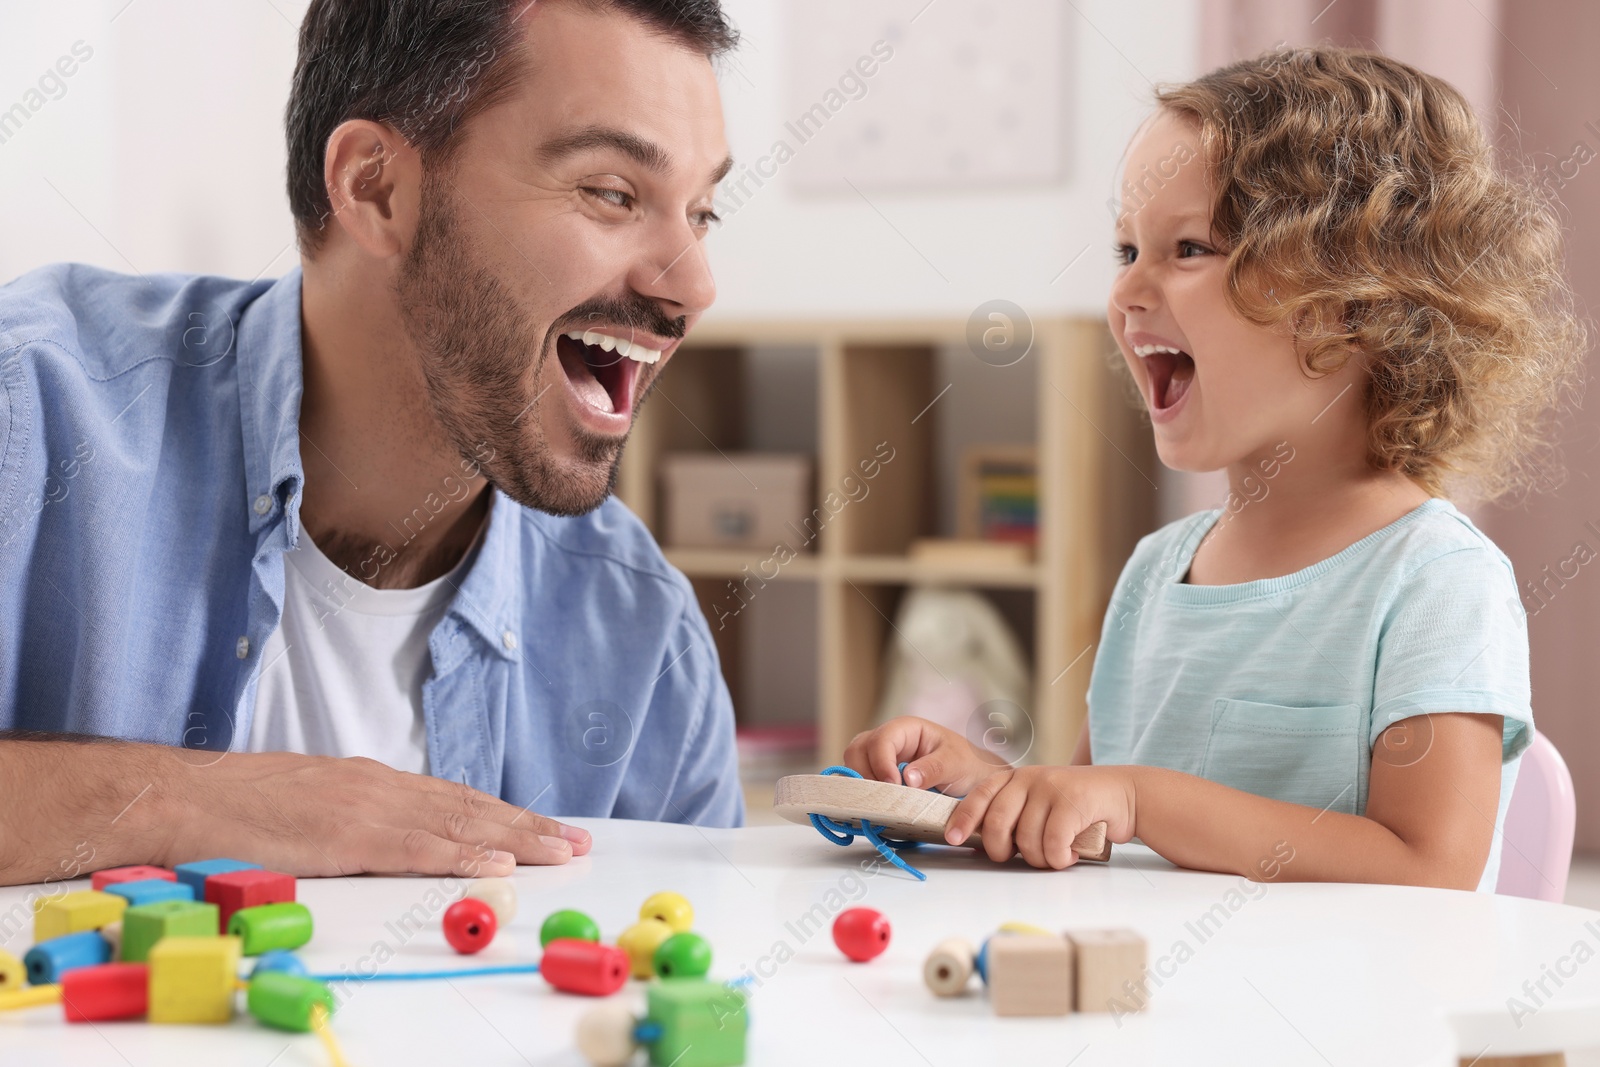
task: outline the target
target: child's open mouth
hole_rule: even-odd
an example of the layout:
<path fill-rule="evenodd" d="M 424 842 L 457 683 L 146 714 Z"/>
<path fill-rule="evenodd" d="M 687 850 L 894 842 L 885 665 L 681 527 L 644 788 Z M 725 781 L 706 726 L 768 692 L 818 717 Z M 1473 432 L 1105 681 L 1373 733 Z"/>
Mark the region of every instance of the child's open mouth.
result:
<path fill-rule="evenodd" d="M 1194 379 L 1195 365 L 1191 355 L 1168 345 L 1152 344 L 1135 346 L 1134 353 L 1141 359 L 1150 383 L 1150 400 L 1153 411 L 1165 411 L 1175 407 L 1187 392 Z"/>

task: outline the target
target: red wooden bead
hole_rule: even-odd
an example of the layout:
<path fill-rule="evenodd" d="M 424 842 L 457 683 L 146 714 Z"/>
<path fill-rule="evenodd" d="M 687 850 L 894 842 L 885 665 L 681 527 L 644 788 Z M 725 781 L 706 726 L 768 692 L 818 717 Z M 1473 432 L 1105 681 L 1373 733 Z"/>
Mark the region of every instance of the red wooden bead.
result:
<path fill-rule="evenodd" d="M 293 876 L 263 869 L 246 869 L 211 875 L 205 880 L 205 901 L 217 905 L 219 909 L 219 933 L 226 933 L 233 914 L 243 908 L 273 903 L 292 902 L 296 900 L 296 883 Z"/>
<path fill-rule="evenodd" d="M 62 999 L 66 1021 L 71 1022 L 88 1022 L 133 1019 L 145 1016 L 148 1006 L 149 970 L 148 964 L 115 962 L 77 968 L 61 975 Z"/>
<path fill-rule="evenodd" d="M 103 892 L 109 885 L 135 881 L 158 879 L 168 881 L 176 881 L 176 873 L 164 867 L 142 865 L 113 868 L 94 872 L 91 877 L 92 889 Z"/>
<path fill-rule="evenodd" d="M 564 992 L 595 996 L 606 996 L 619 990 L 627 980 L 630 970 L 630 960 L 625 952 L 615 946 L 574 939 L 558 938 L 546 944 L 539 971 L 553 986 Z"/>
<path fill-rule="evenodd" d="M 835 944 L 851 961 L 864 962 L 873 959 L 887 948 L 891 935 L 890 922 L 880 913 L 870 908 L 853 908 L 842 911 L 833 924 L 832 933 Z"/>
<path fill-rule="evenodd" d="M 466 897 L 454 902 L 445 912 L 443 918 L 443 929 L 446 940 L 459 954 L 474 954 L 488 946 L 497 932 L 498 924 L 495 913 L 487 901 L 476 898 Z"/>

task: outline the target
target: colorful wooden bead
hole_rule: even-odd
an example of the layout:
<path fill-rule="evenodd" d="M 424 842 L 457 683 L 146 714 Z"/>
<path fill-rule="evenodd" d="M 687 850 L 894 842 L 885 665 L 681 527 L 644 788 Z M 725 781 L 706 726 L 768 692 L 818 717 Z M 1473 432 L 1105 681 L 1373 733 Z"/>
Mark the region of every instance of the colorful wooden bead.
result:
<path fill-rule="evenodd" d="M 122 930 L 123 926 L 122 921 L 117 921 L 100 928 L 100 933 L 110 945 L 111 961 L 121 961 Z"/>
<path fill-rule="evenodd" d="M 722 983 L 701 979 L 683 978 L 649 983 L 647 990 L 647 1022 L 656 1024 L 660 1031 L 649 1043 L 651 1064 L 681 1067 L 735 1067 L 745 1062 L 748 1018 L 745 995 L 738 990 Z"/>
<path fill-rule="evenodd" d="M 171 870 L 157 866 L 137 865 L 106 869 L 94 872 L 91 877 L 91 885 L 94 890 L 104 890 L 112 884 L 150 880 L 176 881 L 176 874 Z"/>
<path fill-rule="evenodd" d="M 635 1038 L 636 1020 L 631 1011 L 619 1004 L 607 1003 L 593 1008 L 580 1019 L 576 1035 L 576 1042 L 579 1052 L 594 1067 L 623 1067 L 631 1060 L 637 1045 Z"/>
<path fill-rule="evenodd" d="M 443 931 L 447 942 L 460 954 L 473 954 L 488 946 L 492 941 L 498 929 L 495 913 L 488 903 L 482 900 L 465 897 L 456 901 L 447 908 L 443 917 Z"/>
<path fill-rule="evenodd" d="M 59 983 L 63 975 L 74 969 L 111 962 L 110 945 L 98 931 L 90 930 L 65 935 L 36 943 L 23 957 L 29 983 L 34 986 Z"/>
<path fill-rule="evenodd" d="M 34 941 L 39 942 L 83 931 L 92 931 L 119 919 L 128 905 L 127 900 L 114 894 L 90 890 L 65 893 L 55 897 L 38 897 L 34 902 Z"/>
<path fill-rule="evenodd" d="M 710 970 L 712 959 L 712 948 L 705 939 L 692 932 L 674 933 L 658 947 L 653 961 L 656 974 L 663 979 L 671 978 L 704 977 Z"/>
<path fill-rule="evenodd" d="M 626 982 L 630 969 L 628 957 L 621 949 L 585 940 L 558 938 L 546 945 L 540 964 L 540 972 L 551 985 L 564 992 L 603 997 L 615 992 Z"/>
<path fill-rule="evenodd" d="M 1018 934 L 1049 937 L 1057 936 L 1054 932 L 1033 924 L 1023 922 L 1009 921 L 1001 924 L 998 928 L 998 933 Z"/>
<path fill-rule="evenodd" d="M 61 978 L 61 998 L 67 1022 L 92 1022 L 137 1019 L 147 1014 L 149 994 L 149 969 L 146 964 L 113 962 L 71 970 Z"/>
<path fill-rule="evenodd" d="M 1080 1012 L 1126 1012 L 1142 1010 L 1148 1001 L 1145 984 L 1146 970 L 1146 943 L 1138 933 L 1129 929 L 1071 930 L 1065 935 L 1076 950 L 1076 1010 Z"/>
<path fill-rule="evenodd" d="M 573 909 L 561 909 L 550 914 L 541 925 L 540 938 L 541 947 L 547 947 L 550 942 L 557 939 L 566 939 L 596 942 L 600 941 L 600 930 L 594 920 L 584 913 Z"/>
<path fill-rule="evenodd" d="M 124 898 L 130 907 L 165 900 L 182 900 L 191 901 L 195 899 L 192 887 L 174 880 L 152 879 L 118 882 L 108 886 L 105 892 Z"/>
<path fill-rule="evenodd" d="M 935 995 L 943 997 L 957 996 L 965 992 L 974 971 L 976 953 L 971 943 L 963 939 L 955 938 L 946 940 L 936 945 L 925 961 L 923 971 L 925 984 Z"/>
<path fill-rule="evenodd" d="M 639 979 L 647 979 L 655 976 L 654 957 L 661 944 L 674 935 L 673 929 L 664 922 L 656 919 L 645 919 L 627 928 L 617 939 L 617 944 L 629 957 L 632 976 Z"/>
<path fill-rule="evenodd" d="M 205 900 L 205 880 L 214 875 L 244 870 L 259 870 L 261 865 L 225 858 L 178 864 L 173 870 L 177 880 L 189 885 L 194 892 L 196 900 Z"/>
<path fill-rule="evenodd" d="M 167 936 L 215 936 L 219 923 L 219 910 L 215 904 L 173 900 L 131 907 L 123 914 L 120 957 L 123 962 L 145 962 L 153 946 Z"/>
<path fill-rule="evenodd" d="M 213 874 L 206 879 L 204 897 L 206 901 L 219 907 L 219 932 L 225 932 L 234 913 L 244 908 L 268 904 L 294 901 L 296 896 L 296 881 L 292 876 L 258 868 L 253 868 Z"/>
<path fill-rule="evenodd" d="M 313 933 L 312 913 L 303 904 L 290 901 L 243 908 L 233 914 L 228 924 L 227 933 L 241 938 L 243 955 L 256 956 L 271 950 L 292 950 L 303 946 L 311 940 Z"/>
<path fill-rule="evenodd" d="M 659 892 L 647 898 L 641 907 L 639 914 L 641 920 L 654 918 L 665 922 L 676 932 L 686 932 L 692 928 L 694 913 L 692 907 L 686 898 L 674 892 Z"/>
<path fill-rule="evenodd" d="M 842 953 L 853 961 L 864 962 L 875 958 L 888 947 L 891 937 L 891 927 L 887 918 L 877 911 L 869 908 L 850 908 L 841 912 L 835 920 L 832 929 L 833 940 Z"/>
<path fill-rule="evenodd" d="M 27 983 L 27 968 L 21 959 L 0 948 L 0 991 L 12 991 L 20 989 Z"/>
<path fill-rule="evenodd" d="M 993 937 L 988 944 L 988 990 L 993 1011 L 1000 1016 L 1045 1016 L 1064 1015 L 1073 1011 L 1074 997 L 1073 945 L 1060 936 L 1006 934 Z"/>
<path fill-rule="evenodd" d="M 149 1021 L 153 1023 L 225 1023 L 233 1016 L 241 955 L 239 938 L 213 935 L 208 937 L 169 936 L 156 943 L 149 951 Z"/>
<path fill-rule="evenodd" d="M 514 920 L 517 911 L 518 899 L 516 889 L 510 880 L 503 878 L 482 878 L 472 882 L 465 892 L 465 896 L 484 900 L 494 910 L 499 927 L 504 928 Z"/>
<path fill-rule="evenodd" d="M 292 952 L 284 950 L 272 950 L 262 954 L 257 960 L 252 970 L 252 976 L 269 971 L 277 971 L 300 976 L 307 976 L 308 972 L 304 963 Z"/>
<path fill-rule="evenodd" d="M 335 1006 L 331 991 L 324 983 L 310 978 L 281 971 L 267 971 L 253 974 L 247 989 L 247 1008 L 251 1015 L 263 1023 L 278 1029 L 295 1032 L 310 1032 L 313 1028 L 314 1009 L 319 1005 L 326 1016 L 331 1016 Z"/>

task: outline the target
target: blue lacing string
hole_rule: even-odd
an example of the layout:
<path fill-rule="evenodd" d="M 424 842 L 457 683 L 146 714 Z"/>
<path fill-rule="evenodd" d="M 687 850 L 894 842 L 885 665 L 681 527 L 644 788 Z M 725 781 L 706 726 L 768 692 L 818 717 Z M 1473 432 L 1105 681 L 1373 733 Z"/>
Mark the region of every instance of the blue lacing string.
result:
<path fill-rule="evenodd" d="M 810 813 L 809 818 L 813 826 L 827 839 L 840 846 L 848 846 L 859 836 L 865 837 L 888 862 L 912 875 L 920 881 L 925 881 L 927 877 L 899 855 L 898 850 L 915 848 L 918 843 L 890 839 L 882 836 L 882 828 L 875 827 L 866 819 L 859 820 L 859 828 L 846 823 L 841 823 L 820 814 Z M 848 767 L 836 765 L 821 770 L 821 775 L 843 775 L 860 779 L 862 775 Z"/>

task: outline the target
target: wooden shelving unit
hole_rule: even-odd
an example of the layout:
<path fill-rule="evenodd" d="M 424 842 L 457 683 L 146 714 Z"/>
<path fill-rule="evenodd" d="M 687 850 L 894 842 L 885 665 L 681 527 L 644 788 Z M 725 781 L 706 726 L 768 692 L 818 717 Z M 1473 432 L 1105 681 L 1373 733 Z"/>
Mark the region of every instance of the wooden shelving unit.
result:
<path fill-rule="evenodd" d="M 1037 322 L 1030 352 L 1036 397 L 1040 480 L 1040 543 L 1034 563 L 957 565 L 909 558 L 912 541 L 938 532 L 934 498 L 939 484 L 935 426 L 953 403 L 937 373 L 939 352 L 956 349 L 967 359 L 964 322 L 821 321 L 792 323 L 709 321 L 698 326 L 639 415 L 618 479 L 618 495 L 660 535 L 660 456 L 686 450 L 742 451 L 750 438 L 744 388 L 754 349 L 770 345 L 812 351 L 817 361 L 816 498 L 839 486 L 885 440 L 896 450 L 864 498 L 829 518 L 813 548 L 780 568 L 771 581 L 812 583 L 817 593 L 816 659 L 820 761 L 832 761 L 855 733 L 868 726 L 879 698 L 884 653 L 898 599 L 906 588 L 934 583 L 1032 594 L 1035 757 L 1047 762 L 1067 762 L 1085 715 L 1084 695 L 1109 591 L 1134 542 L 1154 521 L 1154 462 L 1148 431 L 1112 363 L 1114 348 L 1102 321 L 1063 319 Z M 693 579 L 709 618 L 727 583 L 753 572 L 769 552 L 669 548 L 667 557 Z M 737 658 L 737 622 L 716 634 L 725 661 Z M 737 679 L 730 673 L 736 708 L 742 703 Z"/>

